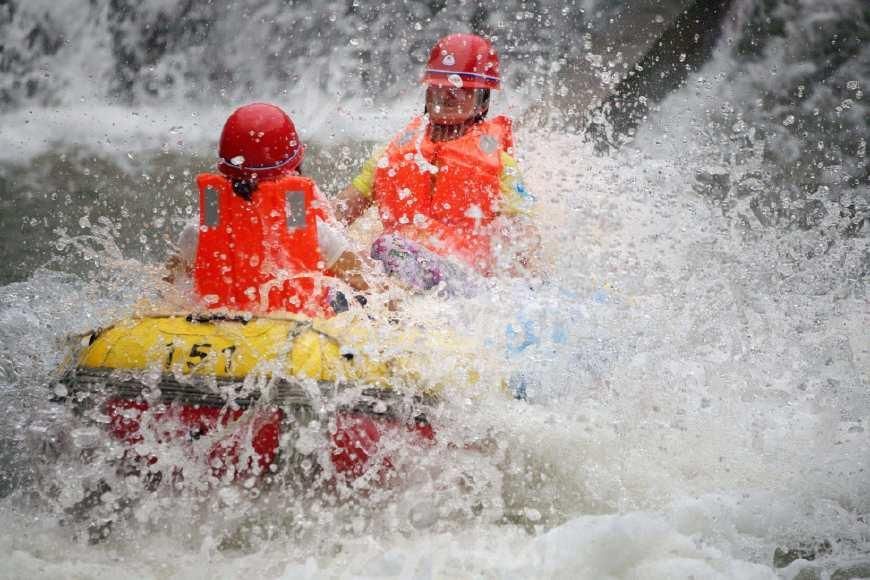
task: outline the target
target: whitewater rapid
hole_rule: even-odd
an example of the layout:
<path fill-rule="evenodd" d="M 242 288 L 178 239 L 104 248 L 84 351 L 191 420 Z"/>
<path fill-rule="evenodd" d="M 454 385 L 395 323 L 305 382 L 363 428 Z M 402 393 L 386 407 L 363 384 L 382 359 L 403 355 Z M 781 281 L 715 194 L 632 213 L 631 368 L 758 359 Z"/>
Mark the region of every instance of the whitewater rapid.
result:
<path fill-rule="evenodd" d="M 761 227 L 739 199 L 728 209 L 696 191 L 697 172 L 747 173 L 760 158 L 726 167 L 704 131 L 705 111 L 717 107 L 727 84 L 721 58 L 665 102 L 626 149 L 600 157 L 582 137 L 551 128 L 519 127 L 519 156 L 529 190 L 536 195 L 546 271 L 538 280 L 496 282 L 480 295 L 450 302 L 424 298 L 408 316 L 432 328 L 450 328 L 483 344 L 510 371 L 526 375 L 529 401 L 457 396 L 439 412 L 447 435 L 490 442 L 491 454 L 442 452 L 417 466 L 431 474 L 380 500 L 345 506 L 319 507 L 308 534 L 300 536 L 255 531 L 260 514 L 209 498 L 211 509 L 188 521 L 170 497 L 152 502 L 136 520 L 98 546 L 75 539 L 55 514 L 27 502 L 27 483 L 0 501 L 0 578 L 84 577 L 235 578 L 245 575 L 273 578 L 456 578 L 793 578 L 811 563 L 801 559 L 775 570 L 775 548 L 831 544 L 818 565 L 826 571 L 864 561 L 870 549 L 870 441 L 870 312 L 862 270 L 868 238 L 824 235 L 839 228 L 835 211 L 818 230 L 782 230 Z M 9 411 L 0 428 L 5 441 L 18 441 L 30 419 L 46 408 L 46 383 L 66 354 L 64 338 L 123 317 L 141 298 L 160 299 L 160 264 L 124 254 L 114 242 L 123 234 L 109 223 L 84 223 L 91 238 L 58 233 L 58 254 L 71 253 L 87 268 L 65 273 L 62 260 L 0 290 L 0 331 L 4 345 L 0 399 Z M 35 122 L 68 129 L 63 146 L 90 147 L 97 140 L 121 159 L 175 146 L 198 161 L 226 112 L 138 112 L 114 106 L 112 116 L 85 109 L 61 108 Z M 376 120 L 350 111 L 340 121 L 302 122 L 312 143 L 328 144 L 339 134 L 351 141 L 382 140 L 414 110 L 411 102 Z M 9 144 L 20 140 L 19 161 L 58 146 L 26 128 L 26 112 L 16 113 L 21 130 L 2 134 Z M 436 502 L 466 502 L 452 486 L 472 474 L 471 495 L 486 508 L 479 514 L 439 517 Z M 228 545 L 220 535 L 236 518 L 253 522 Z M 14 444 L 7 464 L 26 475 L 29 459 Z M 165 140 L 166 126 L 179 128 L 174 141 Z"/>
<path fill-rule="evenodd" d="M 3 575 L 10 577 L 237 577 L 245 573 L 271 577 L 462 577 L 773 578 L 772 555 L 775 547 L 836 537 L 837 556 L 846 562 L 866 551 L 867 526 L 858 516 L 868 510 L 867 445 L 867 315 L 865 297 L 836 288 L 808 295 L 786 284 L 788 272 L 777 271 L 776 239 L 747 235 L 691 190 L 687 173 L 694 164 L 632 148 L 614 158 L 598 158 L 578 136 L 525 131 L 520 133 L 527 182 L 538 197 L 545 253 L 552 266 L 548 283 L 499 283 L 485 296 L 461 301 L 452 309 L 436 303 L 421 305 L 431 325 L 447 324 L 504 347 L 506 326 L 528 320 L 536 343 L 506 359 L 532 378 L 529 403 L 497 399 L 469 407 L 461 417 L 470 432 L 494 434 L 502 451 L 497 458 L 472 458 L 469 468 L 488 472 L 499 481 L 492 491 L 519 523 L 466 520 L 392 531 L 365 526 L 360 534 L 338 529 L 301 545 L 279 537 L 244 549 L 220 549 L 206 528 L 139 531 L 93 547 L 74 541 L 52 515 L 19 509 L 15 496 L 3 500 Z M 85 279 L 39 271 L 26 282 L 5 286 L 2 314 L 4 336 L 20 345 L 8 355 L 19 372 L 3 381 L 39 408 L 42 381 L 59 361 L 57 352 L 39 346 L 56 343 L 67 333 L 81 331 L 119 315 L 140 296 L 151 266 L 98 248 L 98 259 L 126 276 Z M 825 263 L 808 265 L 814 278 L 837 277 Z M 394 501 L 411 504 L 418 498 L 412 490 Z"/>

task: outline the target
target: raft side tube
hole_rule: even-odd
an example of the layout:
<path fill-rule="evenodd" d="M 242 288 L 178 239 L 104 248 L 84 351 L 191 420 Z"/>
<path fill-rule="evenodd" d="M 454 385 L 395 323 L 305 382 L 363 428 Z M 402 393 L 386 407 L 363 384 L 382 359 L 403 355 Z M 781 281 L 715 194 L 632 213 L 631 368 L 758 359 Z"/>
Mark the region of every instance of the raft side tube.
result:
<path fill-rule="evenodd" d="M 378 387 L 309 379 L 270 378 L 266 389 L 250 388 L 237 380 L 221 377 L 186 376 L 181 380 L 171 373 L 164 373 L 156 380 L 149 380 L 136 373 L 122 372 L 113 369 L 80 367 L 68 372 L 60 381 L 66 387 L 67 397 L 79 409 L 85 409 L 107 397 L 154 403 L 215 407 L 229 406 L 242 409 L 264 404 L 281 408 L 287 411 L 313 408 L 318 399 L 345 399 L 353 403 L 338 404 L 338 410 L 358 412 L 378 417 L 397 419 L 420 416 L 419 408 L 435 405 L 435 398 L 426 394 L 405 395 L 398 391 Z"/>
<path fill-rule="evenodd" d="M 135 372 L 156 370 L 189 376 L 201 376 L 242 380 L 251 375 L 277 375 L 312 378 L 319 381 L 367 383 L 389 388 L 393 372 L 389 364 L 353 354 L 353 349 L 345 348 L 337 338 L 316 327 L 316 321 L 300 318 L 206 319 L 176 316 L 155 316 L 125 320 L 91 335 L 77 357 L 77 369 L 104 369 Z"/>

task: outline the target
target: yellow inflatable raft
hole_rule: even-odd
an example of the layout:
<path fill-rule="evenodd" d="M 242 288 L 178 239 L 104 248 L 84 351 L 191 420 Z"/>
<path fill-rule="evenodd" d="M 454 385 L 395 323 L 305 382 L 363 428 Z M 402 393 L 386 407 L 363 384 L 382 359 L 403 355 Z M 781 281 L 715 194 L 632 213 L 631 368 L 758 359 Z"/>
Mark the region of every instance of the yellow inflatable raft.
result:
<path fill-rule="evenodd" d="M 364 342 L 368 333 L 340 323 L 295 317 L 272 318 L 262 317 L 244 318 L 198 317 L 191 315 L 167 315 L 126 319 L 80 338 L 80 351 L 62 380 L 69 396 L 81 403 L 91 392 L 133 399 L 157 394 L 164 403 L 248 406 L 259 399 L 279 405 L 302 403 L 313 397 L 312 386 L 323 394 L 360 387 L 369 399 L 374 397 L 385 401 L 410 396 L 419 401 L 433 401 L 441 385 L 422 383 L 419 368 L 409 363 L 411 358 L 398 344 L 385 348 L 374 348 Z M 405 333 L 403 342 L 409 344 L 414 341 Z"/>
<path fill-rule="evenodd" d="M 78 352 L 62 377 L 58 398 L 71 404 L 75 413 L 93 423 L 104 425 L 110 436 L 131 446 L 126 456 L 162 465 L 159 455 L 166 445 L 182 444 L 195 449 L 199 441 L 213 440 L 202 453 L 208 465 L 218 463 L 222 474 L 230 464 L 237 473 L 265 473 L 294 450 L 282 448 L 283 436 L 316 419 L 332 445 L 329 455 L 336 471 L 354 476 L 364 473 L 384 434 L 410 430 L 426 441 L 433 441 L 435 434 L 427 414 L 444 389 L 480 384 L 479 348 L 417 327 L 365 324 L 353 316 L 319 320 L 288 316 L 226 318 L 218 316 L 162 315 L 131 318 L 81 337 Z M 249 455 L 239 452 L 242 439 L 248 441 Z M 150 451 L 143 451 L 143 441 L 151 441 Z"/>

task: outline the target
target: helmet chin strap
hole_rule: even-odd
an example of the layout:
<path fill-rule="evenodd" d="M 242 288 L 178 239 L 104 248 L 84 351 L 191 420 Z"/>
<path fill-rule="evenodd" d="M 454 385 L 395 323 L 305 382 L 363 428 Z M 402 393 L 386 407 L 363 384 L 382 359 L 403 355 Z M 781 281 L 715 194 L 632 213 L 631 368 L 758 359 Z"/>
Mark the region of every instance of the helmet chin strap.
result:
<path fill-rule="evenodd" d="M 247 201 L 251 201 L 253 195 L 258 189 L 259 180 L 256 173 L 245 176 L 232 179 L 231 183 L 234 193 Z M 303 175 L 301 162 L 294 170 L 287 171 L 284 175 Z"/>
<path fill-rule="evenodd" d="M 469 120 L 462 123 L 456 124 L 440 124 L 430 123 L 428 127 L 428 135 L 431 141 L 438 142 L 449 141 L 463 136 L 477 122 L 473 120 Z"/>
<path fill-rule="evenodd" d="M 231 182 L 234 193 L 247 201 L 251 201 L 254 192 L 256 191 L 258 184 L 256 177 L 250 176 L 252 177 L 235 179 Z"/>
<path fill-rule="evenodd" d="M 475 105 L 472 115 L 464 121 L 457 123 L 435 123 L 430 120 L 427 130 L 430 140 L 434 142 L 439 142 L 448 141 L 462 137 L 473 127 L 485 119 L 488 114 L 489 102 L 489 90 L 480 90 L 475 93 Z M 424 109 L 424 113 L 428 112 L 428 109 Z"/>

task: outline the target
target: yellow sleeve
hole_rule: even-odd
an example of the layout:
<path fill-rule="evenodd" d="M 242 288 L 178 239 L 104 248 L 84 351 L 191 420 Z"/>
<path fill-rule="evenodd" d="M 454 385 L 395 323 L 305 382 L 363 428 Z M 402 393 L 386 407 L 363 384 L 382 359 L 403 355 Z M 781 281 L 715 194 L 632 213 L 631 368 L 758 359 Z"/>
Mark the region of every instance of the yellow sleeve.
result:
<path fill-rule="evenodd" d="M 387 149 L 385 147 L 377 150 L 374 153 L 363 165 L 360 171 L 355 178 L 351 182 L 355 189 L 359 191 L 365 198 L 371 198 L 374 181 L 374 176 L 378 161 Z"/>
<path fill-rule="evenodd" d="M 530 215 L 535 199 L 525 187 L 519 167 L 515 159 L 503 151 L 499 153 L 503 165 L 500 177 L 500 187 L 502 195 L 499 210 L 501 214 L 509 216 L 524 215 Z"/>

